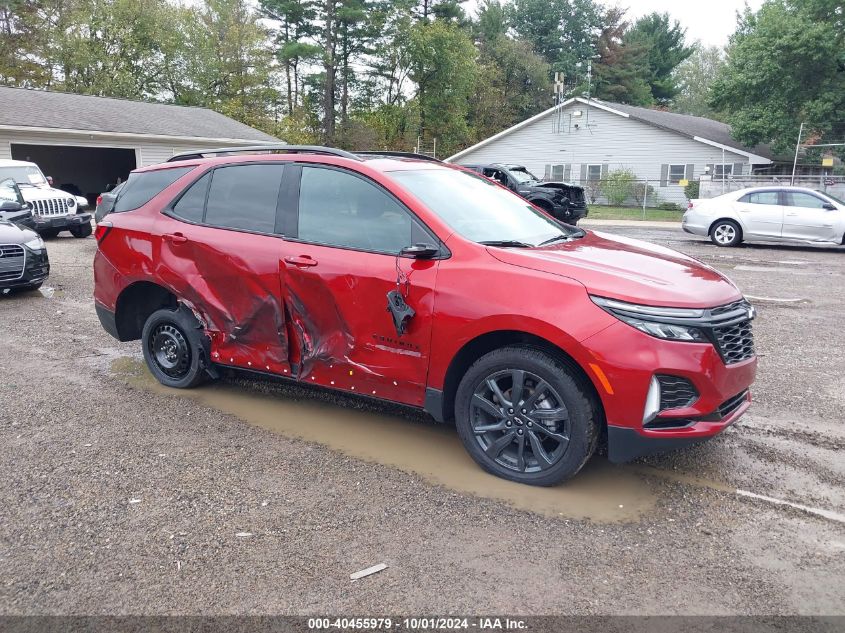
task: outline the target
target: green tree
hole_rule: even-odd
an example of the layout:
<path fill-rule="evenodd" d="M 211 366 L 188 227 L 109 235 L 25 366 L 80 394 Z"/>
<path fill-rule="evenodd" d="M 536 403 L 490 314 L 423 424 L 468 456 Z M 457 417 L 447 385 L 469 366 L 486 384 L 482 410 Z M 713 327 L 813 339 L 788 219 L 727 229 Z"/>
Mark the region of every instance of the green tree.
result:
<path fill-rule="evenodd" d="M 673 71 L 694 52 L 694 48 L 685 45 L 685 31 L 677 20 L 672 21 L 668 13 L 658 13 L 654 12 L 638 19 L 622 38 L 623 44 L 643 47 L 645 51 L 645 63 L 648 70 L 647 78 L 653 101 L 658 104 L 668 105 L 678 93 L 678 81 Z"/>
<path fill-rule="evenodd" d="M 624 42 L 623 37 L 628 25 L 624 20 L 624 12 L 616 7 L 606 10 L 602 29 L 595 44 L 598 58 L 593 66 L 592 96 L 614 102 L 636 105 L 650 105 L 652 101 L 651 91 L 647 80 L 649 75 L 646 56 L 647 50 L 643 45 L 633 42 Z"/>
<path fill-rule="evenodd" d="M 748 145 L 770 142 L 776 152 L 788 154 L 794 146 L 800 123 L 805 122 L 805 134 L 820 136 L 830 132 L 837 123 L 841 124 L 845 110 L 845 16 L 841 0 L 769 0 L 755 13 L 748 11 L 741 17 L 737 31 L 731 39 L 726 65 L 713 85 L 710 106 L 718 110 L 725 110 L 735 138 Z"/>
<path fill-rule="evenodd" d="M 603 22 L 603 12 L 597 3 L 592 0 L 515 0 L 510 8 L 512 26 L 519 38 L 530 43 L 536 53 L 542 56 L 552 67 L 553 71 L 563 71 L 570 78 L 582 77 L 586 68 L 586 61 L 593 56 L 593 42 L 595 34 L 601 27 Z"/>
<path fill-rule="evenodd" d="M 442 154 L 447 154 L 466 143 L 469 137 L 467 114 L 469 110 L 469 99 L 473 93 L 478 73 L 476 61 L 476 50 L 469 35 L 457 26 L 440 20 L 421 22 L 412 27 L 408 47 L 411 71 L 410 77 L 417 87 L 417 98 L 419 105 L 419 133 L 426 138 L 437 138 Z"/>
<path fill-rule="evenodd" d="M 676 112 L 698 116 L 720 119 L 721 115 L 709 105 L 712 85 L 725 63 L 725 56 L 722 48 L 715 46 L 705 47 L 697 45 L 693 54 L 676 68 L 675 76 L 679 90 L 673 101 L 672 108 Z"/>
<path fill-rule="evenodd" d="M 601 188 L 602 192 L 608 200 L 609 205 L 620 206 L 632 195 L 636 179 L 635 173 L 629 169 L 617 169 L 609 172 L 603 181 Z"/>

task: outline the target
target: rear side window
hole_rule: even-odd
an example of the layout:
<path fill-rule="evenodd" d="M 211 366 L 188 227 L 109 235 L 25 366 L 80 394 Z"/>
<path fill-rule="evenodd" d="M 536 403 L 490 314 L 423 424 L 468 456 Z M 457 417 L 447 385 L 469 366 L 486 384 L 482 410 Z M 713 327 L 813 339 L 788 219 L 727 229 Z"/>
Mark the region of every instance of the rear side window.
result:
<path fill-rule="evenodd" d="M 116 201 L 112 212 L 116 213 L 134 210 L 144 205 L 182 176 L 195 168 L 191 166 L 130 174 Z"/>
<path fill-rule="evenodd" d="M 207 173 L 195 183 L 187 190 L 173 207 L 173 214 L 190 222 L 201 223 L 203 219 L 205 205 L 208 188 L 211 178 L 210 173 Z"/>
<path fill-rule="evenodd" d="M 751 193 L 743 196 L 740 202 L 753 204 L 772 205 L 780 205 L 778 191 L 767 191 L 765 192 L 761 192 Z"/>
<path fill-rule="evenodd" d="M 267 233 L 274 233 L 283 167 L 281 164 L 251 164 L 225 167 L 216 169 L 213 173 L 209 191 L 204 223 L 220 227 L 231 228 Z"/>

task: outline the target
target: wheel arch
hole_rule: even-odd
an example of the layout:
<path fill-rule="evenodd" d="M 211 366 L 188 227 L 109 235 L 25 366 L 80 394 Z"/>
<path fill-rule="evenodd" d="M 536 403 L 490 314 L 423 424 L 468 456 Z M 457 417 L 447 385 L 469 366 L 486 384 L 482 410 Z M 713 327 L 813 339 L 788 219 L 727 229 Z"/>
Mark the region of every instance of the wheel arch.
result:
<path fill-rule="evenodd" d="M 573 376 L 586 392 L 596 407 L 596 413 L 603 427 L 606 423 L 603 404 L 598 390 L 592 379 L 582 366 L 568 352 L 545 338 L 528 332 L 517 330 L 496 330 L 481 334 L 468 341 L 455 353 L 446 371 L 440 403 L 440 412 L 428 410 L 434 417 L 443 421 L 453 421 L 455 399 L 460 381 L 472 364 L 487 353 L 503 347 L 518 345 L 544 351 L 566 366 L 572 372 Z"/>
<path fill-rule="evenodd" d="M 170 290 L 156 283 L 147 281 L 139 281 L 131 284 L 122 290 L 116 301 L 115 308 L 115 323 L 119 341 L 130 341 L 140 339 L 144 324 L 151 314 L 161 308 L 177 309 L 178 305 L 177 296 Z"/>

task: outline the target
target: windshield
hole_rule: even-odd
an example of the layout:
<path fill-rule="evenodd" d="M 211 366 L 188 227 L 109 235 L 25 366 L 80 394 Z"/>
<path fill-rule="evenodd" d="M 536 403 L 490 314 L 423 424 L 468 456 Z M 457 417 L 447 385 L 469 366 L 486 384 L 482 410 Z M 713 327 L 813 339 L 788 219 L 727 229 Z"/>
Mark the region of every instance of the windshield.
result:
<path fill-rule="evenodd" d="M 482 177 L 454 169 L 394 171 L 389 175 L 441 218 L 463 237 L 479 243 L 510 242 L 512 246 L 536 246 L 556 237 L 580 237 L 584 232 L 559 223 L 544 214 L 520 197 Z"/>
<path fill-rule="evenodd" d="M 0 167 L 0 180 L 8 178 L 13 178 L 17 184 L 21 185 L 38 186 L 47 185 L 47 181 L 38 167 L 33 165 L 25 165 L 21 166 Z"/>
<path fill-rule="evenodd" d="M 514 179 L 520 184 L 537 181 L 536 177 L 524 168 L 517 169 L 513 169 L 508 171 Z"/>
<path fill-rule="evenodd" d="M 818 191 L 818 192 L 837 203 L 841 205 L 845 205 L 845 201 L 837 197 L 830 194 L 829 192 L 816 190 Z"/>
<path fill-rule="evenodd" d="M 24 203 L 14 179 L 0 177 L 0 203 L 7 201 L 16 202 L 20 204 Z"/>

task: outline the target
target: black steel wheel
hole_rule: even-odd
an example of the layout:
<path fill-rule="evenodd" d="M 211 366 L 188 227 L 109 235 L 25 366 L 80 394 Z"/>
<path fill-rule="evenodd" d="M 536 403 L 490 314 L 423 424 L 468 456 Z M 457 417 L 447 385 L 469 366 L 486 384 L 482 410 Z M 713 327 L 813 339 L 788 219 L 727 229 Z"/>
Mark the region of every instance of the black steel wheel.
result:
<path fill-rule="evenodd" d="M 203 382 L 207 377 L 201 333 L 195 318 L 187 310 L 181 309 L 174 310 L 164 309 L 154 312 L 145 323 L 142 334 L 142 344 L 145 360 L 150 371 L 163 385 L 176 388 L 190 388 Z"/>
<path fill-rule="evenodd" d="M 457 430 L 469 453 L 483 468 L 500 477 L 534 485 L 553 485 L 575 475 L 594 452 L 599 433 L 593 403 L 586 389 L 566 364 L 540 350 L 526 347 L 506 347 L 483 356 L 467 372 L 458 389 L 455 407 Z"/>

